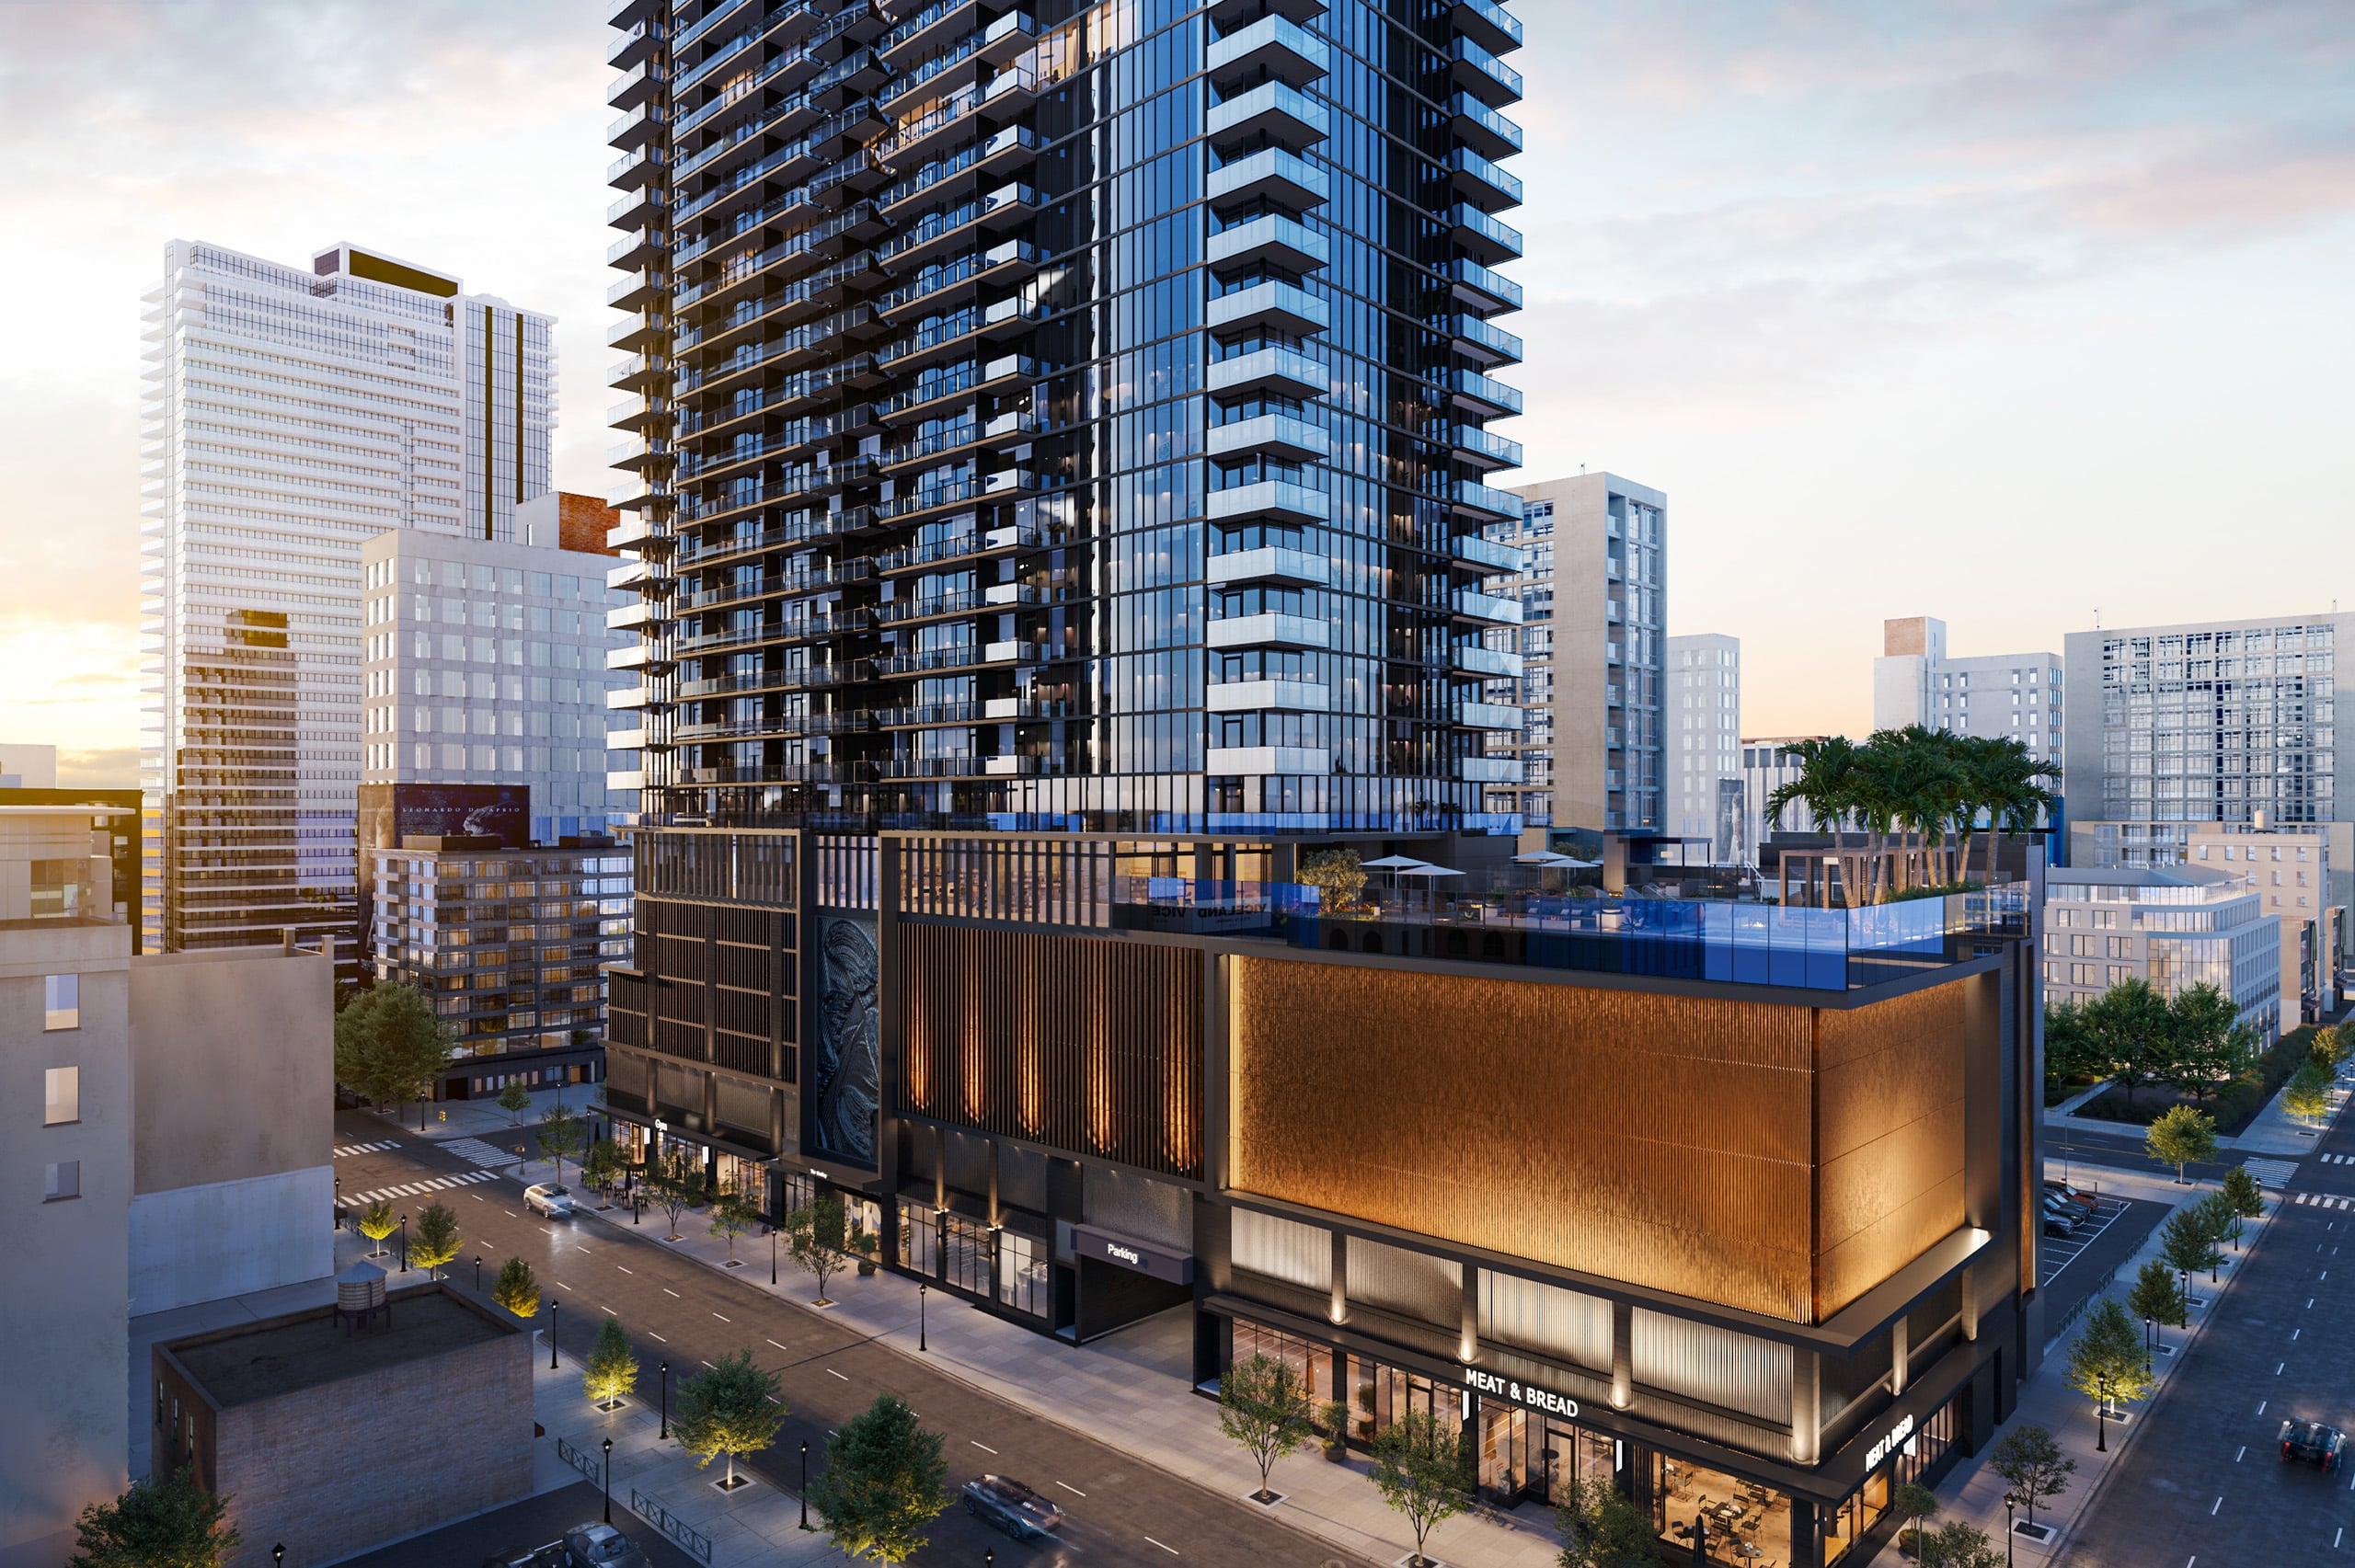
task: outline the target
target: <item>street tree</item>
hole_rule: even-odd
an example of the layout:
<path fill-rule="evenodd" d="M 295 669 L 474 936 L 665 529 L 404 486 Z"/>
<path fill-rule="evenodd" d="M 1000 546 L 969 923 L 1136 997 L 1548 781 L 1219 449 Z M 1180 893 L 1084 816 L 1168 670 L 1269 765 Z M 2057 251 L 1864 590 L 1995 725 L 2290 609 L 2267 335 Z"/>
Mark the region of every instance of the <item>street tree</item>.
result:
<path fill-rule="evenodd" d="M 719 1194 L 713 1203 L 709 1231 L 715 1236 L 724 1238 L 728 1245 L 728 1267 L 737 1266 L 732 1252 L 735 1240 L 753 1229 L 761 1220 L 761 1211 L 754 1202 L 731 1185 Z"/>
<path fill-rule="evenodd" d="M 143 1477 L 111 1501 L 86 1505 L 77 1522 L 77 1549 L 66 1568 L 222 1568 L 243 1542 L 239 1532 L 224 1522 L 232 1496 L 212 1493 L 197 1482 L 192 1466 L 183 1466 L 163 1482 Z"/>
<path fill-rule="evenodd" d="M 370 1255 L 380 1256 L 384 1253 L 383 1242 L 397 1229 L 397 1221 L 388 1201 L 381 1198 L 369 1204 L 361 1213 L 358 1223 L 362 1234 L 376 1243 Z"/>
<path fill-rule="evenodd" d="M 2064 1385 L 2096 1402 L 2098 1449 L 2106 1452 L 2106 1430 L 2118 1401 L 2146 1398 L 2154 1384 L 2142 1345 L 2141 1332 L 2117 1299 L 2104 1295 L 2088 1313 L 2068 1355 L 2063 1376 Z"/>
<path fill-rule="evenodd" d="M 1658 1532 L 1642 1512 L 1619 1495 L 1615 1488 L 1604 1480 L 1571 1478 L 1557 1488 L 1562 1497 L 1557 1507 L 1557 1521 L 1564 1546 L 1557 1560 L 1559 1568 L 1656 1568 Z"/>
<path fill-rule="evenodd" d="M 420 1213 L 410 1252 L 412 1260 L 438 1278 L 438 1271 L 457 1257 L 461 1246 L 461 1238 L 455 1214 L 437 1198 Z"/>
<path fill-rule="evenodd" d="M 2253 1219 L 2262 1218 L 2265 1212 L 2265 1204 L 2260 1185 L 2244 1166 L 2234 1166 L 2227 1172 L 2219 1189 L 2231 1202 L 2236 1214 L 2245 1219 Z"/>
<path fill-rule="evenodd" d="M 848 1556 L 900 1564 L 928 1543 L 930 1525 L 950 1503 L 942 1436 L 921 1427 L 913 1412 L 896 1395 L 883 1394 L 867 1410 L 841 1425 L 827 1444 L 825 1470 L 810 1484 L 809 1502 L 821 1518 L 833 1545 Z"/>
<path fill-rule="evenodd" d="M 493 1102 L 511 1116 L 511 1126 L 520 1127 L 531 1103 L 530 1093 L 520 1075 L 510 1077 Z"/>
<path fill-rule="evenodd" d="M 796 1265 L 813 1277 L 817 1293 L 812 1304 L 823 1307 L 833 1305 L 826 1295 L 827 1281 L 856 1260 L 850 1249 L 844 1205 L 836 1198 L 823 1197 L 786 1216 L 783 1229 L 787 1250 Z"/>
<path fill-rule="evenodd" d="M 2121 982 L 2082 1006 L 2079 1014 L 2109 1078 L 2125 1090 L 2130 1107 L 2139 1087 L 2166 1079 L 2174 1033 L 2165 1001 L 2145 980 L 2136 977 Z"/>
<path fill-rule="evenodd" d="M 2239 1023 L 2237 1005 L 2211 983 L 2204 982 L 2188 987 L 2166 1001 L 2171 1045 L 2160 1070 L 2166 1083 L 2187 1093 L 2207 1096 L 2230 1079 L 2257 1047 L 2257 1035 L 2251 1026 Z"/>
<path fill-rule="evenodd" d="M 1305 1378 L 1288 1363 L 1256 1353 L 1246 1360 L 1231 1363 L 1220 1380 L 1219 1416 L 1222 1432 L 1248 1453 L 1260 1471 L 1260 1486 L 1256 1499 L 1264 1504 L 1274 1501 L 1268 1483 L 1273 1462 L 1298 1450 L 1312 1431 L 1311 1392 Z"/>
<path fill-rule="evenodd" d="M 424 1124 L 423 1104 L 452 1059 L 454 1048 L 448 1028 L 427 998 L 409 983 L 381 984 L 358 994 L 335 1018 L 335 1072 L 339 1081 L 374 1104 L 390 1104 L 415 1098 L 420 1104 L 420 1130 Z"/>
<path fill-rule="evenodd" d="M 2228 1243 L 2236 1251 L 2242 1230 L 2242 1221 L 2233 1203 L 2220 1192 L 2205 1195 L 2191 1209 L 2211 1249 L 2210 1269 L 2213 1284 L 2216 1270 L 2225 1262 L 2218 1246 Z"/>
<path fill-rule="evenodd" d="M 1370 1478 L 1386 1505 L 1406 1518 L 1416 1538 L 1410 1568 L 1428 1568 L 1424 1551 L 1430 1530 L 1465 1508 L 1474 1482 L 1458 1434 L 1428 1413 L 1412 1410 L 1375 1434 L 1372 1444 L 1373 1465 Z"/>
<path fill-rule="evenodd" d="M 527 1320 L 536 1315 L 540 1300 L 540 1293 L 535 1276 L 529 1264 L 518 1256 L 510 1256 L 501 1266 L 495 1279 L 491 1294 L 495 1302 L 520 1319 Z"/>
<path fill-rule="evenodd" d="M 580 1175 L 584 1184 L 601 1194 L 601 1208 L 609 1208 L 611 1190 L 622 1181 L 626 1171 L 626 1162 L 618 1143 L 610 1139 L 599 1139 L 590 1145 L 582 1158 Z"/>
<path fill-rule="evenodd" d="M 709 1198 L 708 1178 L 702 1163 L 676 1143 L 671 1143 L 650 1162 L 643 1183 L 657 1203 L 669 1216 L 670 1232 L 663 1240 L 673 1242 L 679 1241 L 678 1227 L 681 1214 L 687 1209 L 700 1207 Z"/>
<path fill-rule="evenodd" d="M 2057 1090 L 2078 1078 L 2099 1078 L 2107 1072 L 2108 1064 L 2100 1044 L 2086 1023 L 2081 1007 L 2073 998 L 2055 1004 L 2048 1003 L 2045 1012 L 2045 1050 L 2047 1087 Z"/>
<path fill-rule="evenodd" d="M 788 1413 L 777 1396 L 777 1376 L 758 1368 L 749 1348 L 728 1355 L 710 1368 L 680 1383 L 677 1412 L 670 1421 L 674 1435 L 703 1469 L 715 1456 L 727 1455 L 727 1475 L 722 1486 L 731 1490 L 739 1484 L 733 1468 L 735 1457 L 765 1449 Z"/>
<path fill-rule="evenodd" d="M 2153 1159 L 2176 1166 L 2178 1185 L 2184 1184 L 2186 1165 L 2212 1160 L 2218 1150 L 2214 1118 L 2190 1106 L 2179 1104 L 2170 1108 L 2146 1129 L 2145 1150 Z"/>
<path fill-rule="evenodd" d="M 2036 1423 L 2026 1423 L 2005 1434 L 1991 1449 L 1988 1465 L 2027 1509 L 2028 1524 L 2033 1525 L 2039 1505 L 2065 1492 L 2076 1462 L 2064 1455 L 2050 1430 Z"/>
<path fill-rule="evenodd" d="M 608 1314 L 603 1320 L 583 1368 L 584 1393 L 610 1414 L 633 1390 L 639 1368 L 626 1335 L 615 1317 Z"/>
<path fill-rule="evenodd" d="M 2219 1266 L 2223 1261 L 2207 1223 L 2196 1205 L 2180 1208 L 2161 1227 L 2161 1259 L 2188 1281 L 2191 1275 Z"/>
<path fill-rule="evenodd" d="M 542 1150 L 555 1162 L 557 1184 L 561 1185 L 563 1162 L 578 1153 L 588 1143 L 588 1131 L 584 1118 L 559 1102 L 545 1109 L 539 1119 L 538 1138 Z"/>
<path fill-rule="evenodd" d="M 2298 1066 L 2280 1092 L 2281 1105 L 2285 1112 L 2311 1124 L 2319 1124 L 2330 1110 L 2330 1094 L 2335 1080 L 2310 1057 Z"/>
<path fill-rule="evenodd" d="M 2309 1043 L 2309 1053 L 2312 1059 L 2334 1077 L 2351 1053 L 2355 1053 L 2355 1030 L 2337 1025 L 2327 1025 L 2318 1028 Z"/>
<path fill-rule="evenodd" d="M 1911 1531 L 1915 1557 L 1920 1559 L 1924 1537 L 1922 1523 L 1936 1515 L 1941 1507 L 1935 1492 L 1915 1483 L 1906 1483 L 1899 1486 L 1892 1499 L 1892 1508 L 1901 1521 L 1901 1534 Z"/>
<path fill-rule="evenodd" d="M 2129 1311 L 2156 1323 L 2188 1327 L 2188 1302 L 2176 1273 L 2162 1259 L 2153 1258 L 2144 1262 L 2127 1297 Z"/>

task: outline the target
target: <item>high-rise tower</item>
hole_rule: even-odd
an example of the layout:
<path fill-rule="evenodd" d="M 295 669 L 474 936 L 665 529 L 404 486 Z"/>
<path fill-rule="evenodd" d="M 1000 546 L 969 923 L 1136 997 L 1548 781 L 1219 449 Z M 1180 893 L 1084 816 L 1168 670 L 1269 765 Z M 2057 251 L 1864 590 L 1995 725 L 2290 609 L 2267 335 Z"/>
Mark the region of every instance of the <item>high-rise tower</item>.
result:
<path fill-rule="evenodd" d="M 276 943 L 283 931 L 348 939 L 352 925 L 362 698 L 361 542 L 390 528 L 499 541 L 515 537 L 515 507 L 547 491 L 555 385 L 550 318 L 463 292 L 458 279 L 342 245 L 320 251 L 304 271 L 204 244 L 174 240 L 166 248 L 165 280 L 144 296 L 143 627 L 149 735 L 143 748 L 144 834 L 143 944 L 150 951 Z"/>

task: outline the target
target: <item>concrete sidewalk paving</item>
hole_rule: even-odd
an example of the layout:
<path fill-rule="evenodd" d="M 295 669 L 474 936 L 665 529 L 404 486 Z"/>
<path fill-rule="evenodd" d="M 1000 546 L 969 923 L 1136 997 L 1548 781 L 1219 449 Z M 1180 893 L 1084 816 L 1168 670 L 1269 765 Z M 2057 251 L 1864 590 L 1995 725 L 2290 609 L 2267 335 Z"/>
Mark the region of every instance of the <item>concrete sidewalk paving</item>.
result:
<path fill-rule="evenodd" d="M 2241 1266 L 2267 1236 L 2270 1220 L 2287 1199 L 2283 1193 L 2269 1188 L 2267 1216 L 2252 1223 L 2239 1254 L 2231 1254 L 2215 1288 L 2195 1280 L 2189 1331 L 2164 1330 L 2161 1338 L 2177 1352 L 2154 1358 L 2157 1390 L 2124 1422 L 2110 1423 L 2108 1453 L 2097 1450 L 2097 1429 L 2088 1400 L 2063 1385 L 2067 1353 L 2084 1319 L 2052 1339 L 2035 1379 L 2022 1387 L 2014 1414 L 1995 1435 L 1995 1439 L 2029 1423 L 2044 1425 L 2077 1466 L 2066 1492 L 2039 1510 L 2037 1522 L 2057 1527 L 2049 1542 L 2016 1534 L 2011 1543 L 2018 1562 L 2050 1562 L 2064 1550 L 2108 1465 L 2118 1459 L 2164 1398 L 2185 1347 L 2204 1333 L 2221 1291 L 2230 1288 Z M 1976 1457 L 1966 1459 L 1935 1489 L 1941 1504 L 1940 1521 L 1961 1519 L 1976 1525 L 2000 1544 L 2006 1531 L 2005 1482 L 1988 1467 L 1993 1442 Z M 2217 1189 L 2217 1182 L 2198 1182 L 2178 1185 L 2170 1177 L 2110 1169 L 2104 1173 L 2105 1191 L 2184 1206 Z M 2114 1292 L 2121 1298 L 2144 1263 L 2160 1253 L 2160 1227 L 2155 1227 L 2142 1247 L 2118 1268 Z"/>

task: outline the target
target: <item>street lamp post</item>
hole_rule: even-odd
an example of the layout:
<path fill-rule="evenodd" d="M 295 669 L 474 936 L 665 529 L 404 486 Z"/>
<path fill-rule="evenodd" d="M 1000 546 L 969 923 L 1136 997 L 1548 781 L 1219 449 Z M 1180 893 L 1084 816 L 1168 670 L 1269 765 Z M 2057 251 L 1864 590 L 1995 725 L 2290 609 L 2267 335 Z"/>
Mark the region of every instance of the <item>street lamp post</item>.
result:
<path fill-rule="evenodd" d="M 273 1564 L 282 1565 L 286 1548 L 281 1543 L 272 1546 Z"/>
<path fill-rule="evenodd" d="M 770 1227 L 772 1242 L 772 1287 L 778 1285 L 777 1258 L 778 1248 L 777 1234 L 777 1228 L 773 1221 Z"/>
<path fill-rule="evenodd" d="M 2097 1378 L 2097 1452 L 2106 1452 L 2106 1431 L 2108 1419 L 2108 1378 L 2106 1374 Z"/>
<path fill-rule="evenodd" d="M 809 1443 L 805 1440 L 800 1443 L 800 1529 L 807 1531 L 810 1528 L 808 1520 L 807 1497 Z"/>
<path fill-rule="evenodd" d="M 408 1270 L 408 1257 L 407 1246 L 406 1230 L 407 1217 L 404 1213 L 400 1218 L 400 1236 L 399 1244 L 401 1262 L 400 1272 L 406 1274 Z"/>
<path fill-rule="evenodd" d="M 482 1265 L 482 1257 L 477 1253 L 473 1260 L 474 1271 L 474 1284 L 477 1293 L 480 1293 L 481 1288 L 480 1280 L 480 1272 Z"/>
<path fill-rule="evenodd" d="M 667 1415 L 667 1392 L 668 1363 L 665 1359 L 660 1364 L 661 1382 L 661 1430 L 659 1436 L 661 1440 L 668 1440 Z"/>
<path fill-rule="evenodd" d="M 331 1217 L 331 1230 L 339 1233 L 341 1227 L 340 1176 L 334 1177 L 334 1200 Z"/>
<path fill-rule="evenodd" d="M 609 1526 L 611 1522 L 610 1497 L 610 1456 L 614 1442 L 607 1436 L 602 1443 L 603 1461 L 603 1522 Z"/>
<path fill-rule="evenodd" d="M 557 1345 L 558 1319 L 557 1314 L 560 1311 L 560 1302 L 552 1299 L 549 1304 L 551 1322 L 549 1334 L 550 1355 L 549 1370 L 557 1370 Z"/>
<path fill-rule="evenodd" d="M 928 1345 L 926 1342 L 926 1323 L 925 1317 L 927 1287 L 920 1282 L 919 1288 L 919 1352 L 928 1352 Z"/>
<path fill-rule="evenodd" d="M 2010 1568 L 2013 1561 L 2013 1551 L 2012 1542 L 2015 1539 L 2013 1527 L 2014 1514 L 2019 1501 L 2016 1494 L 2006 1493 L 2004 1501 L 2006 1510 L 2006 1565 Z"/>

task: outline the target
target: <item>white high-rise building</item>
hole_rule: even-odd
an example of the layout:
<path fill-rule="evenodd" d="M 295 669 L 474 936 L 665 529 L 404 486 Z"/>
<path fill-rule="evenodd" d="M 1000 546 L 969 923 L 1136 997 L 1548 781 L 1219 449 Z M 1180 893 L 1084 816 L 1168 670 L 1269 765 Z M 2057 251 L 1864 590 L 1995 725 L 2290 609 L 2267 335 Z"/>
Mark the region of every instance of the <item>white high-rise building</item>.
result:
<path fill-rule="evenodd" d="M 1910 617 L 1884 622 L 1884 655 L 1874 661 L 1874 728 L 1894 729 L 1912 725 L 1981 738 L 2008 738 L 2018 742 L 2032 759 L 2058 766 L 2062 757 L 2065 691 L 2062 660 L 2051 650 L 1956 658 L 1947 652 L 1945 624 L 1935 617 Z"/>
<path fill-rule="evenodd" d="M 141 772 L 144 800 L 143 944 L 148 952 L 277 942 L 282 932 L 347 940 L 354 920 L 355 818 L 362 764 L 362 542 L 393 527 L 493 542 L 514 538 L 516 505 L 547 492 L 555 403 L 551 318 L 463 291 L 459 279 L 339 244 L 315 255 L 306 271 L 196 241 L 167 244 L 163 280 L 144 296 L 143 636 L 148 707 Z"/>
<path fill-rule="evenodd" d="M 1739 638 L 1721 634 L 1697 634 L 1667 637 L 1664 712 L 1670 836 L 1707 842 L 1713 864 L 1732 864 L 1748 858 L 1740 748 L 1740 665 Z"/>

